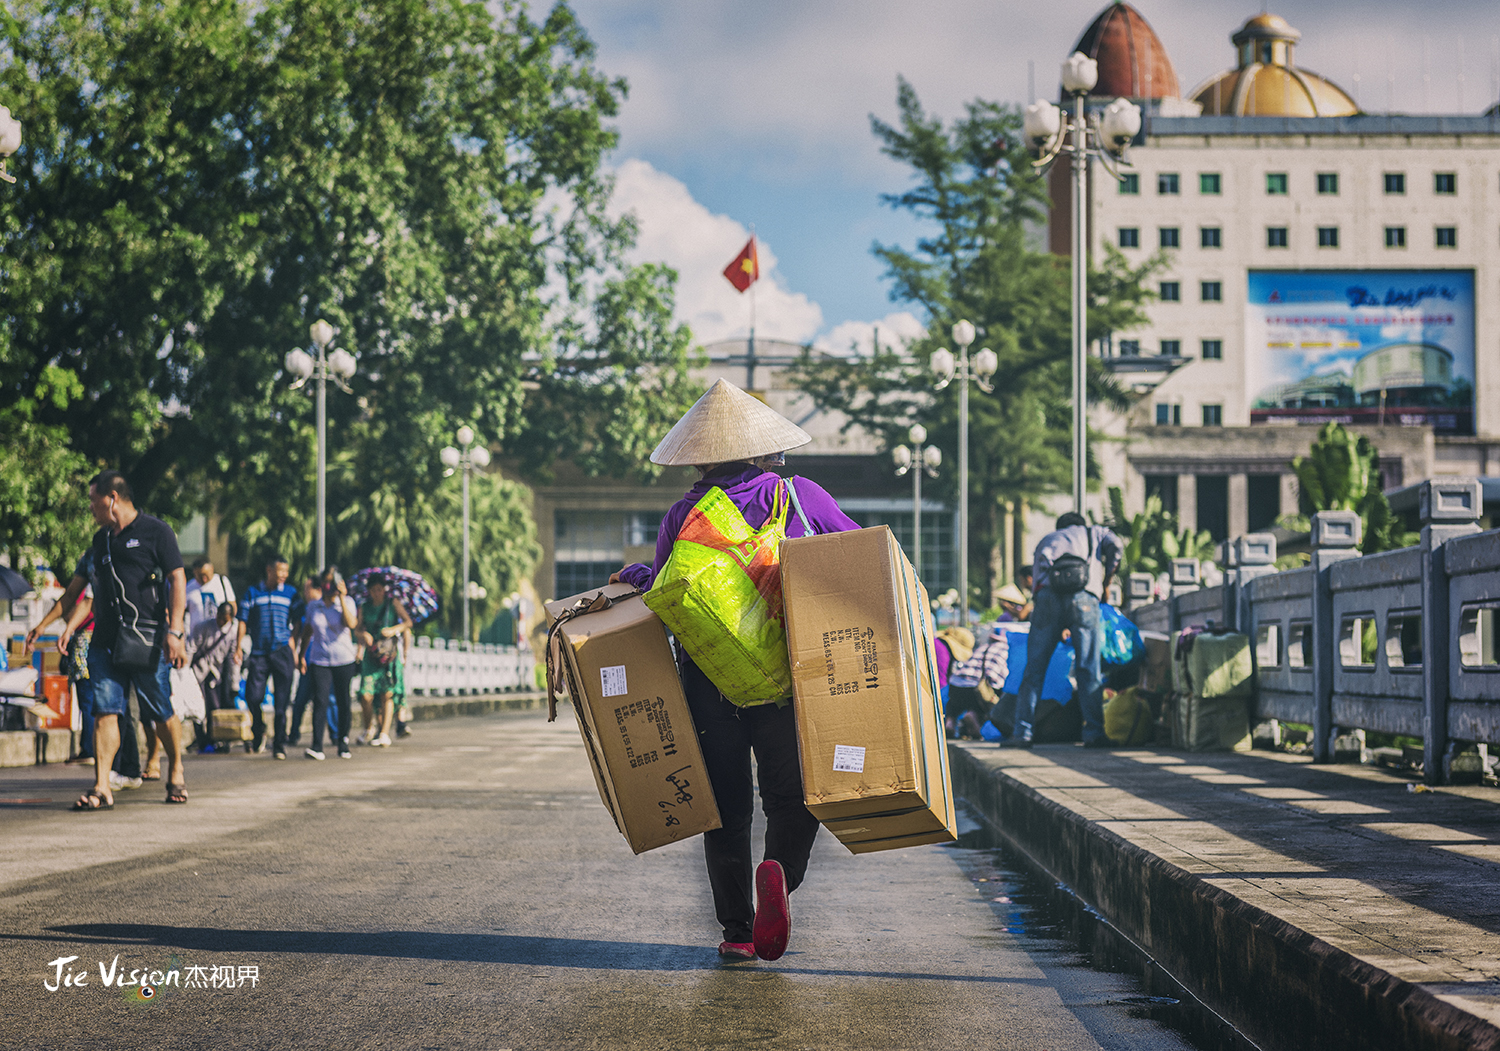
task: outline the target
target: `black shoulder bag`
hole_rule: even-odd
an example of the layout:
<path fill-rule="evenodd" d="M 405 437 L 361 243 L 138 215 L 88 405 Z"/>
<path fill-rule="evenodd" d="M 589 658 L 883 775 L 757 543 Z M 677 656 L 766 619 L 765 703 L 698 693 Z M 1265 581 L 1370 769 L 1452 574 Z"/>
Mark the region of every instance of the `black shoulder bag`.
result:
<path fill-rule="evenodd" d="M 114 567 L 110 537 L 105 535 L 105 562 L 115 595 L 115 611 L 119 624 L 114 647 L 111 653 L 111 664 L 116 670 L 126 672 L 153 672 L 159 664 L 164 636 L 162 622 L 145 614 L 125 597 L 123 585 Z M 154 590 L 164 586 L 164 571 L 158 565 L 145 583 Z"/>

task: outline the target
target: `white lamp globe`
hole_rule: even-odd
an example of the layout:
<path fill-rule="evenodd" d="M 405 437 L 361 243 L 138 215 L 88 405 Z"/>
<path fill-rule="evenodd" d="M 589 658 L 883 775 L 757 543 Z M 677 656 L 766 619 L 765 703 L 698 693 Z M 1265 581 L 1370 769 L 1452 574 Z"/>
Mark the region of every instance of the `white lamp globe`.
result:
<path fill-rule="evenodd" d="M 451 469 L 456 469 L 460 463 L 461 455 L 458 449 L 451 446 L 443 448 L 440 452 L 440 459 L 443 465 Z"/>
<path fill-rule="evenodd" d="M 355 357 L 346 350 L 341 348 L 334 351 L 329 357 L 329 363 L 332 370 L 336 375 L 347 379 L 355 374 L 357 367 Z"/>
<path fill-rule="evenodd" d="M 899 469 L 904 469 L 909 468 L 912 462 L 912 451 L 906 445 L 899 445 L 892 450 L 892 460 Z"/>
<path fill-rule="evenodd" d="M 927 467 L 934 469 L 941 465 L 942 459 L 942 451 L 940 447 L 936 446 L 927 446 L 923 453 L 923 460 Z"/>
<path fill-rule="evenodd" d="M 1039 148 L 1056 137 L 1061 127 L 1061 115 L 1058 107 L 1044 100 L 1040 100 L 1029 105 L 1024 112 L 1023 123 L 1024 133 L 1028 141 L 1035 147 Z"/>
<path fill-rule="evenodd" d="M 1107 146 L 1112 152 L 1121 153 L 1141 130 L 1142 117 L 1140 108 L 1125 98 L 1118 98 L 1105 108 L 1100 117 L 1100 132 Z"/>
<path fill-rule="evenodd" d="M 927 430 L 922 424 L 914 424 L 908 432 L 909 438 L 913 444 L 919 447 L 925 443 L 927 439 Z"/>
<path fill-rule="evenodd" d="M 312 341 L 319 349 L 325 349 L 334 339 L 334 329 L 326 320 L 320 319 L 311 325 L 309 330 Z"/>
<path fill-rule="evenodd" d="M 471 444 L 474 440 L 474 433 L 473 429 L 466 425 L 459 427 L 456 433 L 456 438 L 460 445 L 465 446 Z"/>
<path fill-rule="evenodd" d="M 284 367 L 289 374 L 305 379 L 311 377 L 314 369 L 314 362 L 310 355 L 300 349 L 293 349 L 286 354 L 284 361 Z"/>
<path fill-rule="evenodd" d="M 994 351 L 989 348 L 983 348 L 974 356 L 974 368 L 977 375 L 982 378 L 987 378 L 995 374 L 998 367 L 998 358 Z"/>
<path fill-rule="evenodd" d="M 1092 90 L 1097 83 L 1098 75 L 1097 62 L 1080 52 L 1075 52 L 1063 62 L 1061 69 L 1061 80 L 1064 91 L 1070 95 L 1085 94 Z"/>
<path fill-rule="evenodd" d="M 956 365 L 955 358 L 952 352 L 946 348 L 941 348 L 933 353 L 930 359 L 930 368 L 933 373 L 945 381 L 951 379 L 955 372 Z"/>
<path fill-rule="evenodd" d="M 966 347 L 974 341 L 976 333 L 975 328 L 968 320 L 961 320 L 952 327 L 952 338 L 961 347 Z"/>
<path fill-rule="evenodd" d="M 478 468 L 483 468 L 488 466 L 491 458 L 488 449 L 481 445 L 474 447 L 470 452 L 470 460 L 473 465 Z"/>
<path fill-rule="evenodd" d="M 22 124 L 11 117 L 11 113 L 7 107 L 0 106 L 0 157 L 7 157 L 15 153 L 20 148 L 22 137 Z"/>

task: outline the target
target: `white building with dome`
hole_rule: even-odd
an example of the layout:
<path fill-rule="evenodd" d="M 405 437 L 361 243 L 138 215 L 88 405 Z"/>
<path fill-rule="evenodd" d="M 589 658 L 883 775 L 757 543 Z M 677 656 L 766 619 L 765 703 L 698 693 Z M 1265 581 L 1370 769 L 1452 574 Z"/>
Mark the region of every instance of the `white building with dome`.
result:
<path fill-rule="evenodd" d="M 1132 512 L 1154 491 L 1190 526 L 1210 529 L 1218 540 L 1265 527 L 1298 506 L 1291 458 L 1306 451 L 1320 423 L 1335 419 L 1368 433 L 1380 450 L 1388 490 L 1434 475 L 1500 475 L 1500 116 L 1380 116 L 1364 114 L 1339 86 L 1294 64 L 1299 32 L 1275 14 L 1257 14 L 1231 35 L 1236 65 L 1180 97 L 1178 79 L 1158 38 L 1134 7 L 1120 2 L 1106 7 L 1077 44 L 1099 61 L 1098 103 L 1123 94 L 1142 103 L 1146 115 L 1126 181 L 1117 183 L 1094 164 L 1088 189 L 1088 242 L 1096 259 L 1112 244 L 1135 264 L 1165 250 L 1168 268 L 1152 280 L 1160 299 L 1148 307 L 1149 324 L 1094 347 L 1119 380 L 1141 394 L 1135 409 L 1121 418 L 1097 412 L 1093 421 L 1109 438 L 1097 446 L 1107 486 L 1121 486 Z M 1060 255 L 1069 253 L 1069 180 L 1061 164 L 1054 169 L 1050 246 Z M 1108 498 L 1093 494 L 1101 513 Z"/>

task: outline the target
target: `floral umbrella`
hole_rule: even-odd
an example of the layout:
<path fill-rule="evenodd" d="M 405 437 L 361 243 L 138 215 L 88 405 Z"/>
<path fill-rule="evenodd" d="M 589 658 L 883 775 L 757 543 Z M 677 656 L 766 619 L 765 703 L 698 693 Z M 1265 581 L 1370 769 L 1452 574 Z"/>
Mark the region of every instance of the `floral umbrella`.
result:
<path fill-rule="evenodd" d="M 362 604 L 369 596 L 369 583 L 372 578 L 383 578 L 387 584 L 387 592 L 400 600 L 416 626 L 436 615 L 440 605 L 436 591 L 421 575 L 413 571 L 393 566 L 367 568 L 356 573 L 349 582 L 349 594 Z"/>

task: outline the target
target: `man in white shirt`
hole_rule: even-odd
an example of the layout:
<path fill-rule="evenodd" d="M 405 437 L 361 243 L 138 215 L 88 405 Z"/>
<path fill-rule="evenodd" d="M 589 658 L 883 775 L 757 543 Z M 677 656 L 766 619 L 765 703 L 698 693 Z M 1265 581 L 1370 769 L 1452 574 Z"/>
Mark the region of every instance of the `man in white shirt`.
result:
<path fill-rule="evenodd" d="M 237 600 L 235 591 L 227 578 L 216 573 L 212 562 L 205 558 L 195 563 L 193 567 L 193 578 L 186 587 L 188 625 L 188 634 L 192 635 L 200 625 L 215 620 L 219 605 Z"/>

